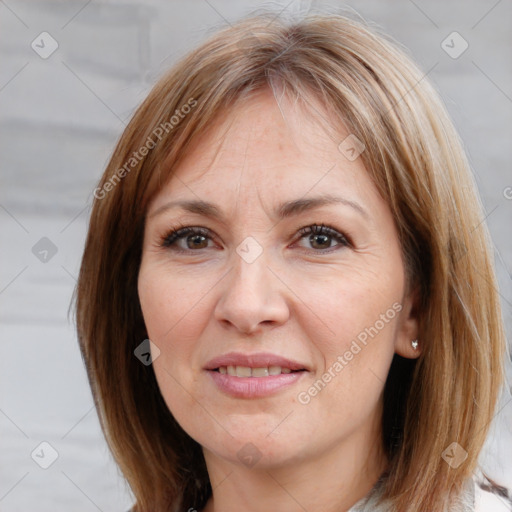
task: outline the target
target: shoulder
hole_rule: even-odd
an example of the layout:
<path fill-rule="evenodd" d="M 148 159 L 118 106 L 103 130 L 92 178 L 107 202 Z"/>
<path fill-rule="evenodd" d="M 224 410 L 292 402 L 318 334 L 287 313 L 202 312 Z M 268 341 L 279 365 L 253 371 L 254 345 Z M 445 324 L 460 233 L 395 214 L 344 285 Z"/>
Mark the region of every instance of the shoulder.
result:
<path fill-rule="evenodd" d="M 512 495 L 510 491 L 494 482 L 487 477 L 479 478 L 474 477 L 475 505 L 475 512 L 512 512 Z"/>

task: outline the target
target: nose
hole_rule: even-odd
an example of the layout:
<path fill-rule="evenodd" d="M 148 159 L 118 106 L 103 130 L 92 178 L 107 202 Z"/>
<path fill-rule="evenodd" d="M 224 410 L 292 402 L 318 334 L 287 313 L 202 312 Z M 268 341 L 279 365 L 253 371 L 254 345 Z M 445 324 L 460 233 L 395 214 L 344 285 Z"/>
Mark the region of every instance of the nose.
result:
<path fill-rule="evenodd" d="M 286 293 L 287 287 L 279 277 L 279 273 L 269 267 L 265 251 L 255 261 L 248 263 L 235 252 L 233 267 L 226 277 L 221 281 L 223 287 L 221 296 L 215 308 L 215 319 L 229 328 L 235 329 L 246 334 L 253 334 L 263 329 L 266 324 L 271 327 L 283 324 L 289 317 L 289 307 L 287 303 Z"/>

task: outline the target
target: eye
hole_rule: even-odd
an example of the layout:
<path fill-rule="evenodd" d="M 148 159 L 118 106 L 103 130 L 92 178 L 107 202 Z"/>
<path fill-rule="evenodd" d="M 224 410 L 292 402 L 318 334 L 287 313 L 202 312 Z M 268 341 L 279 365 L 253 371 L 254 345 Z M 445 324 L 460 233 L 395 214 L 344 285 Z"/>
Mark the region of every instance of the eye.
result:
<path fill-rule="evenodd" d="M 300 229 L 299 232 L 302 235 L 300 239 L 301 240 L 307 237 L 314 249 L 318 249 L 319 250 L 314 252 L 332 252 L 325 249 L 333 249 L 331 244 L 333 240 L 337 241 L 339 246 L 346 247 L 350 246 L 349 240 L 341 233 L 329 226 L 314 224 Z"/>
<path fill-rule="evenodd" d="M 164 247 L 172 248 L 179 251 L 185 251 L 199 249 L 204 249 L 208 247 L 208 241 L 213 239 L 209 235 L 209 230 L 201 227 L 179 227 L 181 228 L 171 230 L 162 238 L 161 245 Z M 184 241 L 184 247 L 180 242 Z"/>
<path fill-rule="evenodd" d="M 170 248 L 179 252 L 189 252 L 194 250 L 207 249 L 209 241 L 213 241 L 210 230 L 202 227 L 185 226 L 181 226 L 172 230 L 162 237 L 161 242 L 162 247 Z M 314 224 L 309 226 L 304 227 L 299 230 L 300 240 L 309 237 L 309 242 L 317 252 L 332 252 L 327 249 L 332 249 L 336 250 L 336 246 L 332 246 L 333 240 L 337 242 L 339 247 L 347 247 L 351 245 L 347 237 L 333 228 L 329 226 Z"/>

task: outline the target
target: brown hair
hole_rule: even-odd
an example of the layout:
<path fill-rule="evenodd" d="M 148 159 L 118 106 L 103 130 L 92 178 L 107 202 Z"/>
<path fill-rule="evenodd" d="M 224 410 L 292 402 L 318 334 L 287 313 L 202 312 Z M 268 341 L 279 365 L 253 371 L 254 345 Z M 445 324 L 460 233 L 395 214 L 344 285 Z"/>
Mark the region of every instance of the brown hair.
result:
<path fill-rule="evenodd" d="M 504 379 L 505 340 L 488 235 L 470 169 L 459 139 L 439 97 L 420 70 L 392 41 L 361 23 L 338 15 L 313 15 L 289 23 L 263 13 L 221 30 L 175 65 L 156 85 L 136 112 L 119 140 L 96 191 L 76 293 L 77 331 L 98 413 L 108 445 L 135 495 L 137 511 L 178 510 L 187 503 L 202 509 L 212 491 L 200 446 L 181 429 L 163 401 L 151 366 L 144 366 L 134 355 L 134 350 L 147 336 L 136 289 L 147 205 L 196 139 L 223 113 L 257 90 L 278 87 L 306 104 L 308 93 L 313 95 L 367 146 L 360 157 L 395 217 L 410 284 L 420 289 L 420 338 L 423 351 L 418 361 L 395 356 L 385 385 L 383 435 L 391 466 L 383 497 L 391 499 L 397 511 L 441 510 L 449 492 L 461 490 L 463 481 L 473 474 L 489 428 Z M 454 441 L 467 451 L 467 460 L 456 470 L 444 461 L 441 454 Z"/>

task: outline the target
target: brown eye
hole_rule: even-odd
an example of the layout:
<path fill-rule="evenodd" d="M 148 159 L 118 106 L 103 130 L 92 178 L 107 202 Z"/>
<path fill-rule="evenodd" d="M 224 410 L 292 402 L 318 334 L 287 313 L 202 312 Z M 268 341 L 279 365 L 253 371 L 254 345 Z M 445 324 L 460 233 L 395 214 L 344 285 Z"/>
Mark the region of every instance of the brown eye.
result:
<path fill-rule="evenodd" d="M 318 225 L 314 225 L 308 226 L 298 231 L 301 233 L 301 240 L 306 238 L 311 245 L 312 248 L 316 250 L 315 252 L 322 252 L 333 248 L 332 243 L 334 241 L 338 242 L 339 246 L 345 247 L 350 245 L 346 237 L 333 228 L 323 225 Z"/>
<path fill-rule="evenodd" d="M 328 235 L 321 234 L 319 235 L 312 235 L 310 236 L 310 240 L 314 248 L 323 249 L 330 248 L 331 244 L 331 237 Z"/>
<path fill-rule="evenodd" d="M 195 250 L 208 248 L 208 242 L 211 238 L 207 229 L 198 227 L 184 227 L 170 232 L 162 239 L 162 246 L 178 250 L 179 251 Z M 178 243 L 184 240 L 185 245 Z"/>
<path fill-rule="evenodd" d="M 188 248 L 203 248 L 207 247 L 207 239 L 205 236 L 201 235 L 189 235 L 186 239 L 187 244 Z M 206 240 L 206 245 L 205 243 Z"/>

